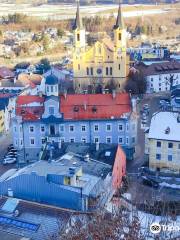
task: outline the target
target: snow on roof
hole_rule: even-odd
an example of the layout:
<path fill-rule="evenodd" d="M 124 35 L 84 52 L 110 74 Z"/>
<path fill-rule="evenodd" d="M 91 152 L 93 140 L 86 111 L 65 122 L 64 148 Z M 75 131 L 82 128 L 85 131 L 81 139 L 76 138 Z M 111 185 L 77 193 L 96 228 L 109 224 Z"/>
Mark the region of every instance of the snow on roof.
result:
<path fill-rule="evenodd" d="M 178 141 L 180 141 L 180 122 L 178 122 L 178 113 L 176 112 L 160 112 L 158 113 L 157 113 L 152 117 L 150 127 L 149 134 L 149 138 L 165 140 Z"/>

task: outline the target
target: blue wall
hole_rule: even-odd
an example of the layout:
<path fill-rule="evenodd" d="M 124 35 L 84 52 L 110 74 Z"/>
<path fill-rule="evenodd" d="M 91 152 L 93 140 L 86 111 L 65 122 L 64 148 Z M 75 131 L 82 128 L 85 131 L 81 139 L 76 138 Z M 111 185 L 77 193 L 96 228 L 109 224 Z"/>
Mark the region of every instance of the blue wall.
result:
<path fill-rule="evenodd" d="M 81 210 L 83 209 L 82 202 L 84 202 L 82 198 L 81 197 L 81 189 L 76 187 L 76 191 L 77 192 L 73 191 L 73 187 L 68 186 L 68 189 L 64 186 L 52 183 L 53 182 L 48 182 L 45 177 L 34 174 L 28 175 L 24 174 L 0 183 L 0 194 L 5 195 L 9 194 L 8 193 L 8 188 L 12 188 L 14 195 L 14 197 L 31 201 L 53 205 L 64 208 L 68 208 L 76 210 Z"/>

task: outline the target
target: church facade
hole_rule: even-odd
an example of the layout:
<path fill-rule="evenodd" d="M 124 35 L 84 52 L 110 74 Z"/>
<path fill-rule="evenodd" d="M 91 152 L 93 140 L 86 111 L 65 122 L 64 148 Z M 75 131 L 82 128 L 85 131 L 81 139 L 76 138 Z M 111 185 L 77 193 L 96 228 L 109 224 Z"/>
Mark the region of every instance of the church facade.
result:
<path fill-rule="evenodd" d="M 121 91 L 124 87 L 128 71 L 128 62 L 126 52 L 126 32 L 123 19 L 122 14 L 121 6 L 119 6 L 118 14 L 117 18 L 116 23 L 113 29 L 113 38 L 107 37 L 94 43 L 92 46 L 88 46 L 86 42 L 86 32 L 81 19 L 79 5 L 79 1 L 78 3 L 76 17 L 73 27 L 74 39 L 73 61 L 74 79 L 74 85 L 76 92 L 82 92 L 90 87 L 94 87 L 101 86 L 104 90 L 108 84 L 109 85 L 113 86 L 117 91 Z"/>

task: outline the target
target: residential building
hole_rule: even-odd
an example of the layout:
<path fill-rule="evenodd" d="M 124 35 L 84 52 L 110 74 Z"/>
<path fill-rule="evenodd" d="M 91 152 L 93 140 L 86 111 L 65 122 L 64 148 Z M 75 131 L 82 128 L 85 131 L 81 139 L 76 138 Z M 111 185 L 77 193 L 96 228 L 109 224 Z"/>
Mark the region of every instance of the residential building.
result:
<path fill-rule="evenodd" d="M 147 84 L 147 93 L 150 93 L 168 91 L 172 89 L 175 86 L 180 84 L 180 63 L 178 62 L 173 61 L 169 61 L 167 62 L 163 62 L 153 63 L 149 65 L 146 65 L 142 63 L 136 66 L 136 68 L 142 71 L 145 77 Z"/>
<path fill-rule="evenodd" d="M 148 131 L 146 131 L 146 141 L 145 154 L 147 155 L 149 162 L 149 166 L 150 170 L 166 172 L 167 171 L 178 173 L 180 173 L 180 162 L 179 164 L 180 156 L 180 113 L 176 112 L 160 112 L 154 114 L 151 121 L 150 127 Z"/>
<path fill-rule="evenodd" d="M 9 130 L 10 124 L 10 115 L 8 110 L 9 100 L 8 98 L 0 98 L 0 134 L 2 134 L 4 132 Z"/>
<path fill-rule="evenodd" d="M 112 166 L 108 164 L 92 159 L 88 155 L 83 156 L 72 153 L 67 153 L 54 161 L 39 161 L 20 170 L 16 170 L 12 173 L 1 177 L 0 186 L 0 195 L 6 195 L 10 194 L 15 198 L 42 203 L 79 211 L 95 211 L 99 208 L 103 207 L 108 201 L 110 201 L 115 191 L 117 190 L 116 185 L 125 173 L 125 162 L 120 163 L 121 159 L 117 156 L 115 166 L 120 172 L 112 175 Z M 117 151 L 122 151 L 119 147 Z"/>
<path fill-rule="evenodd" d="M 128 159 L 133 159 L 133 155 L 135 151 L 137 128 L 137 119 L 136 115 L 133 111 L 135 108 L 135 104 L 131 105 L 131 100 L 129 94 L 125 93 L 101 94 L 73 94 L 75 95 L 65 94 L 59 96 L 58 89 L 58 79 L 52 74 L 46 78 L 45 86 L 46 92 L 46 96 L 18 96 L 16 103 L 16 116 L 13 120 L 13 138 L 15 147 L 20 150 L 25 148 L 28 155 L 24 158 L 31 159 L 36 159 L 43 146 L 49 143 L 53 143 L 57 147 L 61 148 L 61 143 L 67 142 L 86 143 L 95 143 L 120 144 L 125 149 Z"/>
<path fill-rule="evenodd" d="M 173 111 L 179 111 L 180 113 L 180 85 L 177 85 L 176 88 L 175 86 L 171 92 L 171 106 Z"/>
<path fill-rule="evenodd" d="M 74 81 L 74 87 L 77 92 L 81 92 L 88 89 L 93 87 L 95 88 L 100 85 L 104 88 L 109 84 L 113 85 L 118 92 L 123 89 L 127 74 L 128 64 L 126 53 L 126 32 L 122 15 L 121 6 L 120 4 L 116 23 L 113 29 L 113 40 L 109 37 L 100 40 L 95 42 L 92 46 L 87 46 L 86 39 L 86 32 L 81 19 L 79 5 L 79 0 L 77 8 L 76 17 L 73 27 L 74 39 L 73 61 Z"/>

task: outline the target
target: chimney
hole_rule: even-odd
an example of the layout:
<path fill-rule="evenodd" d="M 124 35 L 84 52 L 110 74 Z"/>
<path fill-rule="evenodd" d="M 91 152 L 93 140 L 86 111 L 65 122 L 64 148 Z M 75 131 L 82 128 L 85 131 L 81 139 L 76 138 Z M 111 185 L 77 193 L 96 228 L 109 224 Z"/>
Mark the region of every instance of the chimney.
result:
<path fill-rule="evenodd" d="M 87 104 L 88 103 L 84 102 L 84 109 L 86 112 L 87 108 Z"/>
<path fill-rule="evenodd" d="M 112 91 L 112 96 L 114 100 L 116 97 L 116 90 L 114 88 Z"/>
<path fill-rule="evenodd" d="M 96 151 L 99 151 L 99 142 L 96 142 Z"/>
<path fill-rule="evenodd" d="M 179 124 L 180 122 L 180 112 L 178 112 L 177 121 Z"/>

